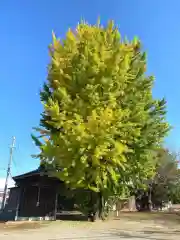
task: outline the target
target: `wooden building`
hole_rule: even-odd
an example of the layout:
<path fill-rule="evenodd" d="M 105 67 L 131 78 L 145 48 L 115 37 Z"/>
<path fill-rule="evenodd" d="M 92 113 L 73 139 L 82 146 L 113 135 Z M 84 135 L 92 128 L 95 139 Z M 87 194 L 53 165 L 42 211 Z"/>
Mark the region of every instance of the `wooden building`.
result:
<path fill-rule="evenodd" d="M 75 209 L 76 201 L 73 197 L 72 190 L 67 189 L 64 183 L 57 178 L 48 176 L 47 172 L 41 167 L 33 171 L 18 176 L 12 177 L 15 182 L 15 187 L 10 188 L 8 201 L 4 209 L 0 214 L 0 221 L 5 220 L 5 221 L 30 220 L 56 220 L 57 217 L 61 217 L 61 219 L 71 219 L 85 220 L 88 216 L 80 215 L 68 215 L 67 217 L 66 212 L 72 213 Z M 131 201 L 128 200 L 126 210 L 133 211 Z M 120 211 L 125 207 L 120 205 L 116 206 L 115 212 Z M 82 197 L 90 192 L 83 190 L 80 193 L 80 197 L 82 193 Z M 65 215 L 62 217 L 62 211 Z"/>
<path fill-rule="evenodd" d="M 3 212 L 1 212 L 0 216 L 0 220 L 39 220 L 56 220 L 57 212 L 63 211 L 72 211 L 74 207 L 74 199 L 66 196 L 66 189 L 65 184 L 58 179 L 53 177 L 49 177 L 47 173 L 41 167 L 36 170 L 27 173 L 22 175 L 16 176 L 12 179 L 15 181 L 15 187 L 11 188 L 10 190 L 8 202 L 5 207 Z"/>

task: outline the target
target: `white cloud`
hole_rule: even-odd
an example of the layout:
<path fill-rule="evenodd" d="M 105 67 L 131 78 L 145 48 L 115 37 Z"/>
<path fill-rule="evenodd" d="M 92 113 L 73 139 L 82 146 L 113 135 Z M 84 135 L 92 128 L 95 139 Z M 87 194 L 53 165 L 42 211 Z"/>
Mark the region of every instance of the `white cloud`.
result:
<path fill-rule="evenodd" d="M 1 190 L 4 189 L 5 183 L 5 178 L 0 178 L 0 188 Z M 8 183 L 8 187 L 14 187 L 14 181 L 11 179 L 9 179 Z"/>

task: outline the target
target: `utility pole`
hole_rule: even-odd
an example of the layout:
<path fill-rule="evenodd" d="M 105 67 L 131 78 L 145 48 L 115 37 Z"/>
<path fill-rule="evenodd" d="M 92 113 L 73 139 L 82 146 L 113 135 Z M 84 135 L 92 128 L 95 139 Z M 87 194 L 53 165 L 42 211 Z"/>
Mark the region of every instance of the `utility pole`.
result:
<path fill-rule="evenodd" d="M 13 155 L 13 151 L 15 146 L 15 137 L 13 137 L 12 141 L 12 145 L 10 147 L 10 156 L 7 169 L 7 172 L 5 184 L 3 196 L 1 210 L 2 210 L 4 209 L 7 195 L 8 179 L 9 179 L 11 168 L 12 159 Z"/>

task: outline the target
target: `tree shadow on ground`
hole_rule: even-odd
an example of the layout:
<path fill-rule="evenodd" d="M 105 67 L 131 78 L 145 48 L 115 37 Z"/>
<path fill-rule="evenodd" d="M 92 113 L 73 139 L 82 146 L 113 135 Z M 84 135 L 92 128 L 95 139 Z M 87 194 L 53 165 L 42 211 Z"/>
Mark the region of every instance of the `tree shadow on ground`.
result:
<path fill-rule="evenodd" d="M 147 230 L 143 230 L 145 231 L 141 231 L 145 234 L 160 234 L 169 235 L 176 234 L 176 236 L 179 235 L 180 237 L 180 231 L 178 230 L 171 231 L 171 230 L 167 232 L 168 231 L 164 232 L 166 231 L 161 231 Z"/>
<path fill-rule="evenodd" d="M 64 237 L 63 239 L 69 240 L 72 239 L 76 240 L 85 239 L 90 240 L 105 239 L 109 240 L 107 239 L 133 239 L 156 240 L 165 240 L 166 233 L 161 236 L 161 235 L 157 237 L 157 235 L 155 236 L 151 235 L 153 234 L 147 235 L 146 235 L 141 232 L 136 233 L 120 231 L 117 228 L 117 231 L 111 231 L 107 233 L 102 233 L 92 234 L 92 236 L 73 236 L 73 238 L 71 237 Z M 52 240 L 57 240 L 55 239 L 49 239 Z M 169 238 L 169 234 L 168 236 Z"/>
<path fill-rule="evenodd" d="M 58 213 L 56 216 L 56 220 L 69 221 L 88 221 L 88 220 L 87 216 L 86 216 L 82 214 L 73 214 L 69 213 L 65 214 Z"/>
<path fill-rule="evenodd" d="M 116 229 L 113 229 L 110 231 L 111 235 L 111 236 L 115 237 L 131 239 L 131 238 L 143 239 L 161 240 L 163 240 L 168 239 L 171 234 L 171 236 L 173 235 L 177 237 L 179 236 L 179 240 L 180 238 L 180 232 L 179 230 L 169 231 L 168 232 L 162 231 L 155 231 L 151 230 L 139 231 L 124 231 Z"/>
<path fill-rule="evenodd" d="M 23 230 L 38 229 L 42 227 L 47 225 L 49 223 L 47 222 L 48 223 L 34 222 L 15 222 L 11 224 L 1 223 L 0 226 L 0 231 L 4 231 L 19 230 Z"/>
<path fill-rule="evenodd" d="M 180 213 L 174 213 L 154 212 L 125 212 L 121 213 L 120 213 L 119 217 L 115 217 L 115 220 L 122 220 L 137 221 L 137 222 L 144 221 L 161 221 L 171 223 L 175 223 L 179 224 L 180 222 Z"/>

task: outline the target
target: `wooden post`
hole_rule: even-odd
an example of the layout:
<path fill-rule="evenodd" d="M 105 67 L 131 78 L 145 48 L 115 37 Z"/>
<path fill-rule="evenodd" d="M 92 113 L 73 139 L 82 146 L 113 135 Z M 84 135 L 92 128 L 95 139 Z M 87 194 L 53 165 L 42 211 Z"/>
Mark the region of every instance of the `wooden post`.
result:
<path fill-rule="evenodd" d="M 37 200 L 36 207 L 39 207 L 40 203 L 40 199 L 41 187 L 39 184 L 38 187 Z"/>
<path fill-rule="evenodd" d="M 19 213 L 21 202 L 22 188 L 23 187 L 19 187 L 19 191 L 17 199 L 17 203 L 16 210 L 15 221 L 18 219 Z"/>
<path fill-rule="evenodd" d="M 58 198 L 58 190 L 56 187 L 55 192 L 56 190 L 55 195 L 55 203 L 54 216 L 54 220 L 56 221 L 57 210 Z"/>

